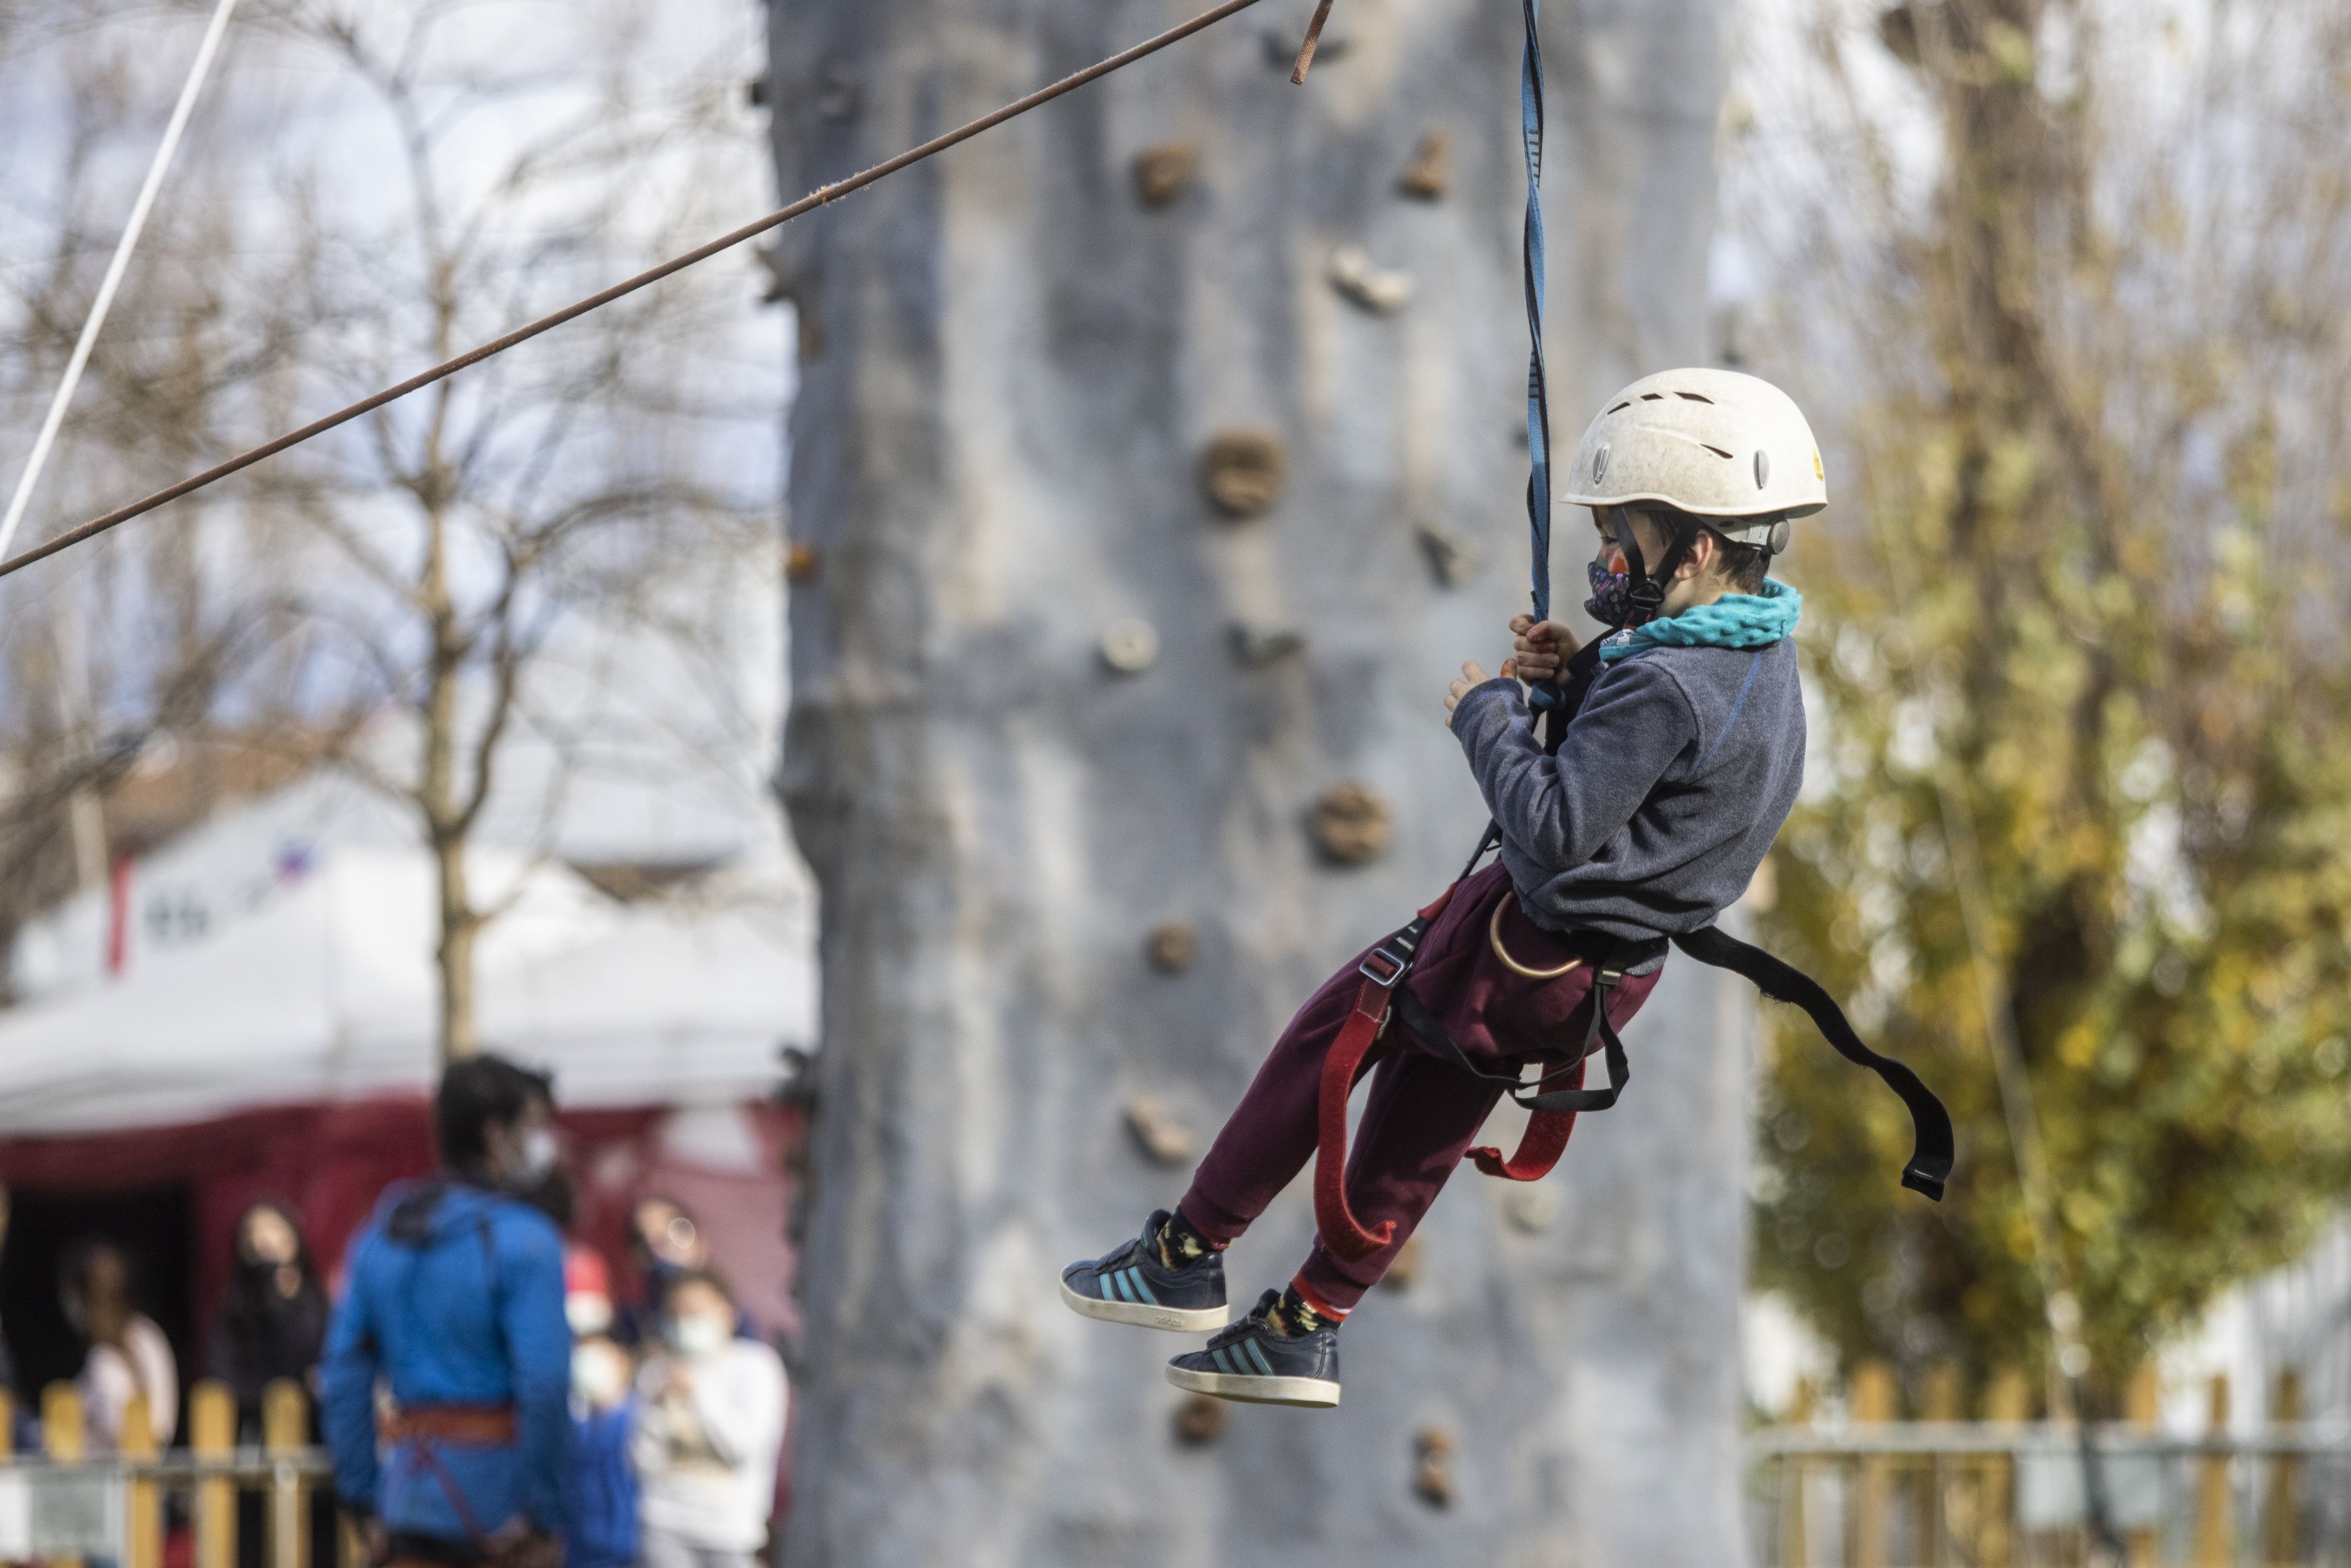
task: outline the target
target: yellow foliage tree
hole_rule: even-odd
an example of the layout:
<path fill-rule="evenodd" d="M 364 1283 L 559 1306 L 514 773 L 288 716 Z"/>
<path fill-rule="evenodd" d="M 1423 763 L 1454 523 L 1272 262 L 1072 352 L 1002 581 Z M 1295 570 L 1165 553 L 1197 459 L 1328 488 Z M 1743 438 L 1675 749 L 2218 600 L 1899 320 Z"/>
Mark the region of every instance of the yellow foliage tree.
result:
<path fill-rule="evenodd" d="M 1762 1129 L 1756 1268 L 1848 1354 L 2042 1366 L 2079 1323 L 2074 1372 L 2109 1397 L 2155 1344 L 2230 1282 L 2291 1257 L 2351 1186 L 2351 673 L 2346 673 L 2351 223 L 2338 83 L 2351 79 L 2351 16 L 2314 0 L 2189 24 L 2069 0 L 1949 0 L 1900 5 L 1857 31 L 1825 11 L 1786 42 L 1760 41 L 1754 78 L 1776 82 L 1733 156 L 1734 227 L 1770 260 L 1768 308 L 1739 324 L 1748 350 L 1823 406 L 1837 504 L 1793 559 L 1808 600 L 1816 775 L 1778 851 L 1774 943 L 1856 1002 L 1861 1021 L 1946 1094 L 1960 1130 L 1960 1169 L 1939 1209 L 1894 1189 L 1908 1126 L 1814 1043 L 1774 1039 Z"/>

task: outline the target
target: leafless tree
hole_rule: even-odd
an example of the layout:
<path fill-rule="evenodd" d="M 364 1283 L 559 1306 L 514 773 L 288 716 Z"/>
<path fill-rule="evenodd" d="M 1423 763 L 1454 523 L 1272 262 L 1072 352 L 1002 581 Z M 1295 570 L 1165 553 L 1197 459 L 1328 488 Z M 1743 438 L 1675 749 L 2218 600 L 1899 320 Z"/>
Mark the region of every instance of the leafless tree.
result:
<path fill-rule="evenodd" d="M 752 325 L 760 295 L 744 256 L 638 296 L 225 486 L 242 571 L 220 594 L 238 636 L 262 629 L 280 674 L 246 728 L 291 762 L 342 767 L 412 811 L 437 871 L 442 1050 L 453 1057 L 474 1050 L 474 951 L 507 894 L 478 885 L 467 856 L 509 778 L 501 764 L 521 735 L 562 761 L 532 776 L 540 819 L 551 824 L 567 779 L 611 760 L 610 737 L 574 726 L 582 673 L 556 667 L 601 636 L 651 639 L 723 668 L 701 597 L 727 572 L 774 570 L 775 429 L 783 371 Z M 214 234 L 214 269 L 179 331 L 183 382 L 139 376 L 100 356 L 110 431 L 125 443 L 147 436 L 157 466 L 181 472 L 442 359 L 733 223 L 766 196 L 745 89 L 756 16 L 715 40 L 659 7 L 620 0 L 580 8 L 465 0 L 393 7 L 307 0 L 258 0 L 244 11 L 235 76 L 221 85 L 193 177 L 213 200 L 180 223 Z M 142 523 L 137 549 L 197 549 L 185 517 L 166 513 Z M 155 323 L 127 298 L 120 340 L 152 345 Z M 42 319 L 49 338 L 79 325 L 67 299 Z"/>

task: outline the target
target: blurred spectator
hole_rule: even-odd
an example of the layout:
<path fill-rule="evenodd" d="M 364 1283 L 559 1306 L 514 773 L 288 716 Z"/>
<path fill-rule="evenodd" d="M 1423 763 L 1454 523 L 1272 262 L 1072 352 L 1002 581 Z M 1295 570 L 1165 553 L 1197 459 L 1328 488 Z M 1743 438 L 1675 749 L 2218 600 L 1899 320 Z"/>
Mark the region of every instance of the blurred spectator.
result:
<path fill-rule="evenodd" d="M 68 1323 L 88 1343 L 88 1353 L 77 1385 L 84 1405 L 89 1443 L 92 1452 L 110 1452 L 119 1446 L 126 1411 L 134 1396 L 147 1398 L 151 1430 L 158 1447 L 169 1447 L 178 1421 L 178 1376 L 171 1344 L 158 1326 L 133 1308 L 130 1261 L 120 1249 L 104 1239 L 84 1239 L 68 1249 L 61 1267 L 60 1302 Z"/>
<path fill-rule="evenodd" d="M 565 1262 L 565 1313 L 576 1343 L 589 1338 L 609 1336 L 614 1319 L 609 1269 L 601 1254 L 591 1248 L 575 1244 L 567 1249 Z"/>
<path fill-rule="evenodd" d="M 486 1053 L 457 1061 L 445 1070 L 435 1098 L 434 1125 L 444 1166 L 433 1178 L 393 1186 L 351 1245 L 348 1291 L 333 1313 L 321 1381 L 321 1407 L 340 1500 L 363 1532 L 375 1563 L 554 1568 L 568 1523 L 570 1337 L 565 1320 L 563 1241 L 555 1225 L 523 1196 L 541 1190 L 556 1159 L 549 1080 Z M 395 1408 L 379 1412 L 378 1380 L 388 1386 Z"/>
<path fill-rule="evenodd" d="M 17 1387 L 17 1375 L 14 1354 L 5 1337 L 5 1330 L 0 1330 L 0 1388 L 17 1400 L 20 1409 L 23 1405 L 21 1392 Z M 0 1253 L 5 1251 L 11 1209 L 9 1191 L 5 1185 L 0 1185 Z"/>
<path fill-rule="evenodd" d="M 15 1447 L 19 1453 L 39 1452 L 42 1438 L 36 1413 L 37 1401 L 27 1400 L 18 1384 L 17 1369 L 13 1350 L 5 1336 L 5 1330 L 0 1330 L 0 1393 L 5 1393 L 12 1399 L 14 1411 L 13 1436 Z M 5 1253 L 12 1210 L 9 1188 L 0 1184 L 0 1255 Z"/>
<path fill-rule="evenodd" d="M 663 1349 L 648 1358 L 638 1378 L 639 1408 L 633 1449 L 643 1486 L 641 1560 L 644 1568 L 749 1568 L 766 1541 L 788 1411 L 788 1387 L 782 1363 L 771 1346 L 736 1337 L 737 1310 L 721 1281 L 706 1270 L 692 1270 L 671 1277 L 662 1299 Z"/>
<path fill-rule="evenodd" d="M 229 1386 L 237 1406 L 237 1442 L 256 1446 L 264 1440 L 262 1405 L 266 1385 L 279 1379 L 298 1380 L 312 1396 L 330 1307 L 305 1240 L 289 1210 L 266 1200 L 248 1207 L 233 1231 L 233 1275 L 207 1349 L 207 1372 Z M 260 1491 L 240 1489 L 237 1497 L 239 1568 L 262 1568 L 269 1553 L 267 1497 Z M 333 1510 L 325 1497 L 313 1495 L 308 1511 L 313 1563 L 331 1563 L 334 1548 Z M 309 1405 L 308 1437 L 315 1442 L 321 1435 L 314 1397 Z"/>
<path fill-rule="evenodd" d="M 631 1210 L 629 1228 L 630 1260 L 638 1279 L 638 1300 L 620 1305 L 614 1335 L 622 1344 L 643 1350 L 659 1334 L 661 1305 L 668 1282 L 684 1273 L 708 1266 L 707 1248 L 698 1227 L 679 1203 L 662 1196 L 641 1198 Z"/>
<path fill-rule="evenodd" d="M 614 1317 L 607 1266 L 593 1249 L 574 1247 L 566 1260 L 566 1312 L 575 1336 L 571 1355 L 572 1469 L 571 1531 L 566 1542 L 565 1568 L 623 1568 L 636 1562 L 639 1552 L 639 1488 L 631 1456 L 635 1420 L 634 1359 L 608 1334 Z"/>
<path fill-rule="evenodd" d="M 239 1441 L 259 1443 L 263 1390 L 274 1380 L 294 1379 L 314 1393 L 315 1372 L 325 1337 L 329 1305 L 303 1238 L 292 1216 L 279 1205 L 265 1201 L 253 1204 L 238 1220 L 235 1233 L 234 1274 L 210 1342 L 207 1358 L 208 1374 L 228 1385 L 237 1401 Z"/>
<path fill-rule="evenodd" d="M 629 1229 L 631 1255 L 640 1283 L 640 1299 L 620 1307 L 613 1337 L 640 1354 L 647 1354 L 661 1333 L 662 1304 L 670 1283 L 684 1274 L 708 1270 L 712 1263 L 706 1237 L 691 1214 L 674 1199 L 659 1196 L 641 1198 L 632 1210 Z M 734 1333 L 755 1342 L 762 1338 L 758 1322 L 737 1305 Z"/>

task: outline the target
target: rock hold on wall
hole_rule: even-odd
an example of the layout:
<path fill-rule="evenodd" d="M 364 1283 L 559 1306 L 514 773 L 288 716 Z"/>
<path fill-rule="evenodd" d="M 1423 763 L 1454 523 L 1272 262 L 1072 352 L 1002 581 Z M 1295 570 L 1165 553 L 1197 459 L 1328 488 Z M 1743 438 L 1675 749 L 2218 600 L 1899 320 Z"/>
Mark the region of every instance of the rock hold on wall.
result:
<path fill-rule="evenodd" d="M 1236 429 L 1214 436 L 1202 455 L 1200 468 L 1203 487 L 1210 500 L 1222 511 L 1236 517 L 1255 517 L 1270 510 L 1280 497 L 1287 477 L 1287 453 L 1280 437 L 1270 432 Z"/>
<path fill-rule="evenodd" d="M 1112 623 L 1103 632 L 1098 648 L 1103 663 L 1114 673 L 1125 675 L 1140 674 L 1154 667 L 1160 654 L 1160 640 L 1156 630 L 1149 622 L 1137 618 L 1124 618 Z"/>
<path fill-rule="evenodd" d="M 1343 782 L 1327 790 L 1317 802 L 1311 818 L 1314 839 L 1325 856 L 1342 865 L 1363 865 L 1379 858 L 1388 848 L 1395 833 L 1392 814 L 1385 800 L 1367 786 L 1355 782 Z"/>
<path fill-rule="evenodd" d="M 1330 276 L 1335 287 L 1350 300 L 1376 315 L 1395 314 L 1410 303 L 1415 291 L 1415 281 L 1408 273 L 1379 267 L 1359 246 L 1346 245 L 1336 248 L 1330 261 Z"/>
<path fill-rule="evenodd" d="M 1152 967 L 1163 974 L 1180 975 L 1190 967 L 1196 950 L 1196 937 L 1193 927 L 1188 923 L 1171 921 L 1155 925 L 1146 937 L 1145 955 Z"/>
<path fill-rule="evenodd" d="M 1411 161 L 1399 179 L 1398 188 L 1404 194 L 1421 200 L 1434 202 L 1443 199 L 1450 184 L 1451 141 L 1445 131 L 1433 130 L 1423 137 Z"/>
<path fill-rule="evenodd" d="M 1138 197 L 1146 207 L 1158 208 L 1168 205 L 1186 190 L 1196 178 L 1199 163 L 1198 149 L 1191 143 L 1170 143 L 1151 147 L 1137 154 L 1134 162 L 1134 178 Z"/>

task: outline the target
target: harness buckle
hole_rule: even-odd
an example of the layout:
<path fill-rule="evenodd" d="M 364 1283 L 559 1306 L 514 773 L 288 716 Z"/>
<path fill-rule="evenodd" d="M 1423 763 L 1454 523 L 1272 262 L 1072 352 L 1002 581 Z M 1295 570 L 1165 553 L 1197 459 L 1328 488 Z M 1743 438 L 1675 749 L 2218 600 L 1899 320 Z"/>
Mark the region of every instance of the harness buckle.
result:
<path fill-rule="evenodd" d="M 1426 921 L 1416 918 L 1374 947 L 1359 964 L 1359 973 L 1384 989 L 1393 989 L 1409 970 L 1419 942 L 1426 931 Z"/>

